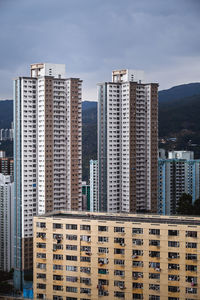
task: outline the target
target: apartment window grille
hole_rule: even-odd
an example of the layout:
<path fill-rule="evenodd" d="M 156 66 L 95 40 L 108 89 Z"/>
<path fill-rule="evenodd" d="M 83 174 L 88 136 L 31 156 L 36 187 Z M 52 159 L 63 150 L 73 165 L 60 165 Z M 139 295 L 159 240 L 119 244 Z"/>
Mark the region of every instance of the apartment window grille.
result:
<path fill-rule="evenodd" d="M 168 230 L 168 236 L 179 236 L 179 231 L 177 230 Z"/>
<path fill-rule="evenodd" d="M 98 231 L 101 232 L 107 232 L 108 230 L 108 226 L 98 226 Z"/>
<path fill-rule="evenodd" d="M 66 224 L 66 230 L 77 230 L 77 225 L 75 224 Z"/>
<path fill-rule="evenodd" d="M 53 223 L 53 229 L 62 229 L 63 228 L 63 224 L 57 223 Z"/>
<path fill-rule="evenodd" d="M 160 229 L 149 229 L 149 234 L 152 235 L 160 235 Z"/>
<path fill-rule="evenodd" d="M 80 230 L 84 230 L 89 231 L 91 230 L 91 226 L 89 225 L 80 225 Z"/>

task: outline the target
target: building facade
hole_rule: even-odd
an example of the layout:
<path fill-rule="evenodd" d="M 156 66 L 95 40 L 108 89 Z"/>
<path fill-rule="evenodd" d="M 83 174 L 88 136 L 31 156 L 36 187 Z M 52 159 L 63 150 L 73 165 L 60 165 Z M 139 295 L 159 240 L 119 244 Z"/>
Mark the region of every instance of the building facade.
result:
<path fill-rule="evenodd" d="M 16 212 L 15 219 L 16 228 L 15 237 L 15 288 L 21 288 L 23 284 L 24 273 L 31 269 L 33 265 L 32 254 L 33 249 L 32 238 L 33 234 L 32 219 L 34 215 L 56 210 L 63 209 L 80 210 L 82 202 L 82 193 L 81 189 L 82 177 L 82 155 L 81 102 L 82 98 L 81 94 L 81 90 L 82 81 L 77 78 L 71 78 L 67 79 L 65 73 L 65 65 L 57 64 L 48 64 L 35 64 L 31 65 L 31 77 L 19 77 L 14 82 L 14 154 L 15 208 Z"/>
<path fill-rule="evenodd" d="M 60 300 L 113 299 L 175 300 L 191 300 L 200 298 L 199 276 L 200 271 L 198 262 L 200 258 L 199 254 L 200 244 L 199 240 L 200 234 L 200 217 L 180 217 L 174 216 L 168 217 L 156 215 L 143 215 L 70 212 L 63 211 L 34 218 L 34 297 L 38 299 Z"/>
<path fill-rule="evenodd" d="M 14 185 L 12 176 L 0 174 L 0 270 L 9 272 L 14 266 L 14 226 L 13 222 L 14 216 Z"/>
<path fill-rule="evenodd" d="M 99 211 L 117 212 L 124 211 L 126 212 L 147 211 L 157 212 L 157 161 L 158 151 L 157 147 L 158 137 L 158 84 L 154 83 L 146 84 L 142 83 L 143 79 L 143 71 L 125 70 L 120 71 L 113 71 L 112 76 L 112 82 L 106 82 L 98 85 L 98 157 L 99 177 L 98 191 Z"/>
<path fill-rule="evenodd" d="M 14 176 L 14 160 L 11 158 L 6 157 L 2 157 L 1 159 L 0 157 L 0 173 L 6 175 Z"/>
<path fill-rule="evenodd" d="M 86 181 L 83 181 L 82 184 L 82 211 L 90 211 L 90 185 L 88 185 Z"/>
<path fill-rule="evenodd" d="M 165 215 L 171 215 L 176 214 L 176 210 L 178 201 L 183 193 L 190 194 L 192 197 L 193 202 L 200 197 L 200 160 L 195 160 L 193 152 L 185 151 L 174 151 L 169 153 L 169 159 L 159 159 L 158 162 L 158 213 Z"/>
<path fill-rule="evenodd" d="M 90 211 L 93 212 L 97 212 L 99 210 L 98 199 L 98 161 L 96 160 L 90 160 Z"/>

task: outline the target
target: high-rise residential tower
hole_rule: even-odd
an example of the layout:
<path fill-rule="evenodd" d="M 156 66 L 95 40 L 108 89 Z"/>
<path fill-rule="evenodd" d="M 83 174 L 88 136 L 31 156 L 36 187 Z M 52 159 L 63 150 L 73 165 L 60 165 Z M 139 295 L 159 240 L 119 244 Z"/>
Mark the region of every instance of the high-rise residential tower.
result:
<path fill-rule="evenodd" d="M 90 211 L 93 212 L 97 212 L 99 208 L 98 201 L 98 161 L 96 160 L 90 160 Z"/>
<path fill-rule="evenodd" d="M 14 212 L 14 188 L 13 177 L 8 175 L 0 174 L 0 270 L 9 272 L 14 266 L 13 248 L 14 240 L 14 226 L 13 222 Z"/>
<path fill-rule="evenodd" d="M 193 204 L 200 196 L 200 159 L 194 159 L 194 153 L 191 151 L 173 151 L 168 153 L 168 159 L 164 158 L 158 160 L 158 213 L 165 215 L 175 215 L 177 208 L 177 204 L 179 200 L 183 193 L 190 194 L 192 197 Z"/>
<path fill-rule="evenodd" d="M 106 82 L 98 85 L 98 152 L 99 174 L 98 198 L 100 211 L 116 212 L 123 211 L 129 212 L 146 211 L 156 212 L 157 208 L 157 163 L 158 119 L 158 83 L 153 83 L 143 84 L 143 71 L 125 70 L 121 70 L 112 72 L 112 82 Z"/>
<path fill-rule="evenodd" d="M 81 89 L 82 81 L 77 78 L 71 78 L 67 79 L 65 73 L 65 65 L 61 64 L 54 64 L 43 63 L 31 65 L 31 77 L 19 77 L 14 82 L 14 156 L 15 164 L 14 169 L 16 222 L 15 253 L 15 286 L 20 289 L 23 284 L 23 276 L 26 271 L 32 268 L 32 219 L 34 215 L 61 209 L 81 210 L 82 196 L 82 145 L 81 122 Z"/>

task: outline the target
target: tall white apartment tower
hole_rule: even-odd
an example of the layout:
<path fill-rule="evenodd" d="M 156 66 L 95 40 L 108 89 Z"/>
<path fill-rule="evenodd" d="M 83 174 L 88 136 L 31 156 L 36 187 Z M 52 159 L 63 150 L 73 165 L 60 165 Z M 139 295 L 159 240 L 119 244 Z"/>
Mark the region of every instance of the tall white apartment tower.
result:
<path fill-rule="evenodd" d="M 13 195 L 14 189 L 14 185 L 12 176 L 0 174 L 0 270 L 9 272 L 14 266 L 13 247 L 14 249 L 14 226 L 13 222 L 14 212 L 14 193 Z"/>
<path fill-rule="evenodd" d="M 96 160 L 90 160 L 90 211 L 93 212 L 97 212 L 99 210 L 98 199 L 98 161 Z"/>
<path fill-rule="evenodd" d="M 143 71 L 127 70 L 112 71 L 112 82 L 106 82 L 98 85 L 98 152 L 99 174 L 98 199 L 100 211 L 116 212 L 125 211 L 127 212 L 146 211 L 156 212 L 157 206 L 157 156 L 158 126 L 158 83 L 143 84 Z"/>
<path fill-rule="evenodd" d="M 15 164 L 14 169 L 16 222 L 15 257 L 15 288 L 21 288 L 23 284 L 23 276 L 27 270 L 32 269 L 32 219 L 34 215 L 61 209 L 81 210 L 82 200 L 82 132 L 81 124 L 82 122 L 81 112 L 82 90 L 82 81 L 77 78 L 71 78 L 67 79 L 65 73 L 65 65 L 61 64 L 55 64 L 41 63 L 31 65 L 31 77 L 19 77 L 14 82 L 14 154 Z"/>

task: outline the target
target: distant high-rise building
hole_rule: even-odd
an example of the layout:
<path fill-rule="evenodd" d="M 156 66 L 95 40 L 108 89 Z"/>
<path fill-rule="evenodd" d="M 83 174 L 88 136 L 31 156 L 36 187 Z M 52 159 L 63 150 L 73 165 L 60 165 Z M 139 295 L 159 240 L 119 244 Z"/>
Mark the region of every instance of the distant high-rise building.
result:
<path fill-rule="evenodd" d="M 143 84 L 143 71 L 127 70 L 121 70 L 112 72 L 112 82 L 99 83 L 98 88 L 98 155 L 99 173 L 98 198 L 100 211 L 117 212 L 124 211 L 128 212 L 145 211 L 157 212 L 157 160 L 158 152 L 157 148 L 158 136 L 158 83 L 153 83 Z"/>
<path fill-rule="evenodd" d="M 4 174 L 5 175 L 9 175 L 14 176 L 14 160 L 11 158 L 6 157 L 2 157 L 1 159 L 0 157 L 0 173 Z"/>
<path fill-rule="evenodd" d="M 176 214 L 177 203 L 183 193 L 189 194 L 192 196 L 193 202 L 200 197 L 200 160 L 194 160 L 194 153 L 189 151 L 172 151 L 174 152 L 169 152 L 168 159 L 159 159 L 158 162 L 158 213 L 165 215 L 171 215 Z"/>
<path fill-rule="evenodd" d="M 0 271 L 10 271 L 14 266 L 14 222 L 13 224 L 14 216 L 14 185 L 12 176 L 0 174 Z"/>
<path fill-rule="evenodd" d="M 90 211 L 93 212 L 97 212 L 99 210 L 98 199 L 98 161 L 96 160 L 90 160 Z"/>
<path fill-rule="evenodd" d="M 14 82 L 14 157 L 15 165 L 14 169 L 15 185 L 15 206 L 16 214 L 15 219 L 16 223 L 15 242 L 15 271 L 14 282 L 16 288 L 22 288 L 24 275 L 31 269 L 33 264 L 32 255 L 32 238 L 33 234 L 32 221 L 34 215 L 61 209 L 82 210 L 82 116 L 81 112 L 82 96 L 82 81 L 78 78 L 71 78 L 67 79 L 65 73 L 65 65 L 61 64 L 55 64 L 42 63 L 31 65 L 31 77 L 19 77 Z"/>
<path fill-rule="evenodd" d="M 85 211 L 90 211 L 90 185 L 88 185 L 86 181 L 83 181 L 82 184 L 82 210 Z"/>

